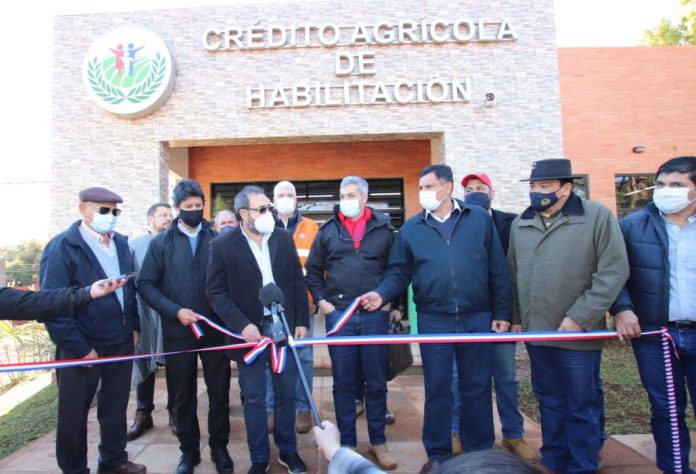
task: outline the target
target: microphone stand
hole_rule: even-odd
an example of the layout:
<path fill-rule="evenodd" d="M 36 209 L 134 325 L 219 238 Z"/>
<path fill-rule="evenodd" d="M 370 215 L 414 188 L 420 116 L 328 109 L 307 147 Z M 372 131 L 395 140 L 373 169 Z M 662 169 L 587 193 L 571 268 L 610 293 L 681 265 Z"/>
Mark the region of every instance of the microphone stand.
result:
<path fill-rule="evenodd" d="M 316 426 L 321 427 L 321 420 L 314 400 L 303 371 L 301 367 L 301 362 L 294 343 L 294 339 L 288 325 L 283 306 L 278 303 L 274 303 L 273 302 L 271 312 L 279 315 L 287 333 L 289 345 L 294 357 L 299 375 L 305 392 L 307 396 Z"/>

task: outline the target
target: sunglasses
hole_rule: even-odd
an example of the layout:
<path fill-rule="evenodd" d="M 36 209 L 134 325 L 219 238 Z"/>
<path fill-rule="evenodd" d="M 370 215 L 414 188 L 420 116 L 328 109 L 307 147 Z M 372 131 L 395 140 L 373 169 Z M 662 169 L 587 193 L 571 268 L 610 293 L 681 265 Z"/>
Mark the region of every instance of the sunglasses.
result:
<path fill-rule="evenodd" d="M 262 215 L 267 212 L 271 212 L 275 209 L 274 208 L 272 205 L 262 206 L 258 208 L 246 208 L 251 211 L 255 211 L 260 212 L 258 213 Z"/>
<path fill-rule="evenodd" d="M 102 215 L 106 215 L 110 213 L 115 217 L 120 215 L 122 210 L 117 208 L 111 208 L 103 206 L 97 209 L 97 212 Z"/>

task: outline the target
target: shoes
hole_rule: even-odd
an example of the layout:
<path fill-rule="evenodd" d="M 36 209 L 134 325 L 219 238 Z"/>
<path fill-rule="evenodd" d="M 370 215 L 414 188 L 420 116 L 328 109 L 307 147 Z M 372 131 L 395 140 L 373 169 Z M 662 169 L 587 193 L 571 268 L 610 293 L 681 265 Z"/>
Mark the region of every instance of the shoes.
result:
<path fill-rule="evenodd" d="M 268 411 L 270 412 L 267 412 L 267 425 L 268 433 L 273 433 L 274 425 L 274 415 L 272 411 Z"/>
<path fill-rule="evenodd" d="M 452 439 L 452 456 L 456 456 L 463 453 L 463 451 L 461 443 L 461 438 L 459 433 L 452 433 L 451 437 Z"/>
<path fill-rule="evenodd" d="M 200 463 L 200 453 L 194 455 L 192 454 L 183 454 L 180 458 L 179 463 L 175 471 L 175 474 L 193 474 L 194 470 L 194 467 Z"/>
<path fill-rule="evenodd" d="M 269 465 L 266 461 L 266 463 L 253 463 L 248 471 L 248 474 L 265 474 L 269 469 Z"/>
<path fill-rule="evenodd" d="M 296 415 L 296 424 L 295 426 L 296 432 L 301 434 L 306 433 L 310 431 L 312 427 L 312 417 L 310 412 L 298 411 Z"/>
<path fill-rule="evenodd" d="M 535 450 L 534 450 L 527 444 L 523 438 L 517 438 L 513 439 L 503 439 L 502 444 L 503 447 L 524 460 L 533 463 L 538 461 L 539 457 Z"/>
<path fill-rule="evenodd" d="M 422 467 L 420 471 L 420 474 L 429 474 L 434 471 L 440 467 L 440 462 L 436 460 L 431 460 L 430 458 Z"/>
<path fill-rule="evenodd" d="M 234 464 L 226 448 L 219 448 L 211 449 L 211 459 L 215 465 L 216 469 L 219 474 L 232 474 L 234 470 Z"/>
<path fill-rule="evenodd" d="M 168 423 L 170 428 L 173 435 L 176 436 L 177 432 L 177 427 L 176 412 L 173 408 L 168 410 L 169 416 L 169 421 Z"/>
<path fill-rule="evenodd" d="M 358 400 L 356 400 L 356 416 L 359 416 L 364 413 L 364 404 L 362 401 Z"/>
<path fill-rule="evenodd" d="M 113 468 L 108 468 L 99 466 L 97 472 L 100 474 L 146 474 L 146 466 L 128 461 L 123 464 L 117 467 Z"/>
<path fill-rule="evenodd" d="M 390 425 L 395 423 L 395 414 L 391 411 L 388 409 L 386 410 L 385 419 L 385 424 L 386 424 Z"/>
<path fill-rule="evenodd" d="M 297 452 L 294 452 L 289 454 L 280 454 L 278 460 L 281 465 L 287 468 L 287 472 L 290 474 L 304 474 L 307 472 L 307 468 L 304 462 L 299 456 Z"/>
<path fill-rule="evenodd" d="M 370 445 L 369 452 L 376 458 L 377 462 L 382 469 L 389 471 L 396 469 L 397 465 L 395 460 L 390 453 L 386 444 L 379 445 Z"/>
<path fill-rule="evenodd" d="M 135 415 L 134 421 L 127 433 L 127 440 L 132 441 L 140 437 L 144 432 L 153 427 L 153 420 L 151 414 L 142 410 L 136 410 Z"/>

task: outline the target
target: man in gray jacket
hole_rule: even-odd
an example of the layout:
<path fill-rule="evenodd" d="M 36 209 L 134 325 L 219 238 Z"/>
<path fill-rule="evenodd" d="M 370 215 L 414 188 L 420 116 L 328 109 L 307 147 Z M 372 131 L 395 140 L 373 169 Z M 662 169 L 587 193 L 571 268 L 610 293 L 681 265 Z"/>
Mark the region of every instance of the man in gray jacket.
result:
<path fill-rule="evenodd" d="M 569 159 L 549 159 L 535 162 L 529 180 L 531 205 L 512 224 L 508 256 L 513 282 L 514 296 L 513 325 L 522 323 L 522 331 L 588 331 L 606 329 L 605 314 L 628 278 L 628 263 L 623 238 L 618 224 L 608 208 L 598 203 L 584 200 L 573 193 L 573 178 Z M 598 468 L 603 409 L 599 376 L 602 341 L 547 341 L 527 344 L 531 365 L 532 388 L 539 402 L 542 428 L 542 464 L 551 471 L 571 473 L 596 472 Z"/>

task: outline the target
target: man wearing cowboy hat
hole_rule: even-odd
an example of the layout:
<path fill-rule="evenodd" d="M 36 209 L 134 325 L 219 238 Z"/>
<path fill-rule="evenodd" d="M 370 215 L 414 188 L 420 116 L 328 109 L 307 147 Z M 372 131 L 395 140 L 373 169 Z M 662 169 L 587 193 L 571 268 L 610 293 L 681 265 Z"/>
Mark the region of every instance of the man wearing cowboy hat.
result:
<path fill-rule="evenodd" d="M 523 331 L 588 331 L 606 329 L 605 314 L 628 278 L 629 271 L 625 247 L 619 226 L 609 209 L 598 203 L 582 199 L 573 193 L 573 180 L 580 177 L 572 174 L 570 159 L 547 159 L 534 162 L 529 180 L 531 205 L 512 223 L 508 255 L 514 290 L 513 325 L 521 323 Z M 571 473 L 597 472 L 601 443 L 603 408 L 599 375 L 602 341 L 537 341 L 527 344 L 531 365 L 532 386 L 540 407 L 542 431 L 541 464 L 550 471 Z"/>

